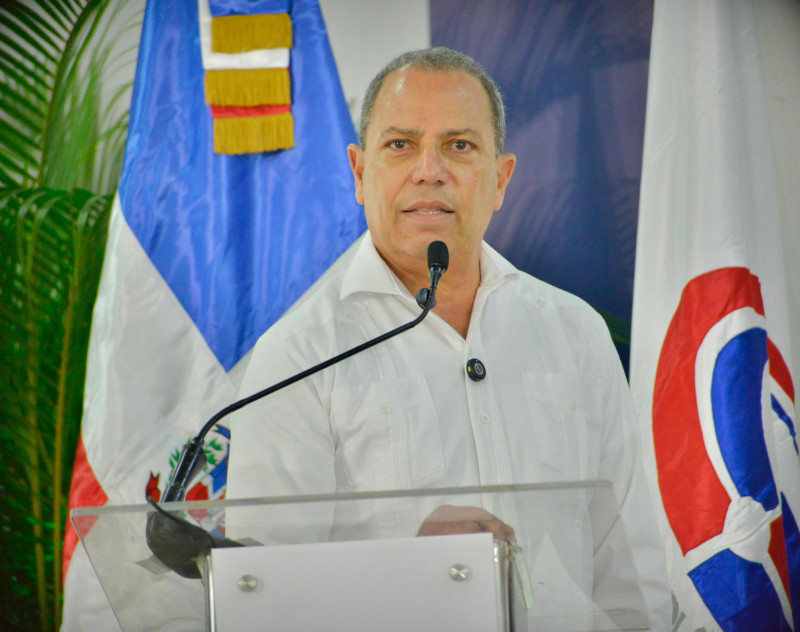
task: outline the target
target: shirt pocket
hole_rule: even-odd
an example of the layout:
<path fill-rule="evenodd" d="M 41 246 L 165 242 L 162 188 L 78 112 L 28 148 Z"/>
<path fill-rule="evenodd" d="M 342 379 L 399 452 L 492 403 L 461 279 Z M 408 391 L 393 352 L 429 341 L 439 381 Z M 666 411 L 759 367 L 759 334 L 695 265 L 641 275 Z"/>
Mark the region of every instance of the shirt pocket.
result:
<path fill-rule="evenodd" d="M 534 425 L 539 462 L 557 475 L 556 479 L 569 480 L 580 480 L 590 477 L 589 450 L 588 441 L 590 420 L 599 410 L 599 389 L 596 379 L 588 382 L 583 375 L 565 373 L 549 374 L 523 373 L 522 378 L 531 421 Z"/>
<path fill-rule="evenodd" d="M 444 467 L 442 444 L 435 407 L 427 383 L 422 376 L 392 379 L 358 386 L 333 388 L 331 404 L 331 419 L 338 437 L 337 455 L 348 484 L 357 488 L 376 489 L 407 488 L 424 478 L 441 471 Z"/>

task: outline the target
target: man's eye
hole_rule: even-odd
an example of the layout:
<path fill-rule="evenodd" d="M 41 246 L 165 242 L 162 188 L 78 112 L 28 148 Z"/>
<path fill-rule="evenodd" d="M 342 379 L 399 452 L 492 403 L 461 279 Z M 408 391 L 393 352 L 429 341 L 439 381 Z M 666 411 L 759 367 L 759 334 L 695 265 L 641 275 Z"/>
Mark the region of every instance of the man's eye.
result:
<path fill-rule="evenodd" d="M 390 142 L 390 147 L 394 149 L 402 149 L 406 148 L 407 143 L 403 140 L 394 140 Z"/>
<path fill-rule="evenodd" d="M 468 149 L 472 146 L 468 141 L 462 140 L 456 140 L 453 142 L 453 146 L 456 150 L 463 151 Z"/>

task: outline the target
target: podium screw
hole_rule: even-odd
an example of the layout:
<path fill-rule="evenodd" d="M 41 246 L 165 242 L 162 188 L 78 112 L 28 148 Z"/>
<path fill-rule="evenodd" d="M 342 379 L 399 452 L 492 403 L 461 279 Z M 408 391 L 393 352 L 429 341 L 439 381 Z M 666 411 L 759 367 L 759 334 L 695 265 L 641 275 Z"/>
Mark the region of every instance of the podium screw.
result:
<path fill-rule="evenodd" d="M 258 581 L 256 577 L 252 575 L 246 574 L 239 578 L 237 585 L 240 590 L 244 592 L 253 592 L 256 588 L 258 584 Z"/>
<path fill-rule="evenodd" d="M 450 569 L 450 577 L 455 581 L 463 581 L 467 580 L 470 576 L 471 571 L 466 565 L 462 564 L 454 564 Z"/>

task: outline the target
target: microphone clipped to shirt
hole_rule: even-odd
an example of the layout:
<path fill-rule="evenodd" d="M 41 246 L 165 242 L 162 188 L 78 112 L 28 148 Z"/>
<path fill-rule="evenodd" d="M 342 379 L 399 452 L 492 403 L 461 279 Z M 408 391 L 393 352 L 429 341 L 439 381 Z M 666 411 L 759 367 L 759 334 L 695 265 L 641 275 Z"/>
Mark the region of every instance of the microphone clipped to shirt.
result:
<path fill-rule="evenodd" d="M 202 471 L 206 464 L 206 457 L 203 448 L 205 435 L 224 417 L 250 404 L 414 327 L 421 322 L 435 305 L 435 295 L 438 284 L 449 264 L 449 253 L 446 244 L 440 240 L 429 243 L 427 258 L 430 280 L 430 288 L 423 288 L 416 293 L 416 301 L 423 310 L 417 318 L 401 326 L 357 346 L 263 390 L 235 402 L 218 412 L 207 422 L 196 436 L 185 444 L 171 479 L 162 497 L 163 502 L 181 501 L 185 499 L 189 482 Z M 178 516 L 166 511 L 151 497 L 147 501 L 157 510 L 148 517 L 146 529 L 146 540 L 151 551 L 160 561 L 183 577 L 200 578 L 201 574 L 195 560 L 207 554 L 211 548 L 238 546 L 243 545 L 227 538 L 217 537 Z"/>

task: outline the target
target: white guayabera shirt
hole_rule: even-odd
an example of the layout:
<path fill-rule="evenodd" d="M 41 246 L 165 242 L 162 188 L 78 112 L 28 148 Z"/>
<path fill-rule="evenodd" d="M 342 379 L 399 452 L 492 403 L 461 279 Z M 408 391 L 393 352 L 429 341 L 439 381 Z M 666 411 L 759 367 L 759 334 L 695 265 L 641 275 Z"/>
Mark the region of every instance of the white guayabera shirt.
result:
<path fill-rule="evenodd" d="M 580 299 L 522 273 L 484 243 L 481 259 L 481 280 L 466 340 L 433 312 L 417 327 L 241 410 L 233 418 L 227 498 L 601 479 L 612 481 L 654 629 L 667 629 L 669 611 L 664 556 L 640 459 L 639 440 L 626 379 L 603 319 Z M 241 396 L 249 395 L 415 318 L 421 312 L 413 297 L 382 261 L 367 233 L 351 257 L 316 292 L 264 334 L 256 346 L 241 388 Z M 597 552 L 583 514 L 578 511 L 571 526 L 551 535 L 552 547 L 541 546 L 528 562 L 535 605 L 555 612 L 582 607 L 571 602 L 582 591 L 601 602 L 600 591 L 614 591 L 614 573 L 596 566 L 610 564 L 614 551 Z M 396 501 L 363 505 L 363 515 L 328 516 L 321 520 L 328 525 L 319 538 L 342 539 L 353 525 L 365 525 L 358 537 L 395 537 L 414 534 L 432 507 Z M 521 542 L 531 521 L 500 501 L 477 497 L 474 502 L 515 527 Z M 486 378 L 478 382 L 467 377 L 466 364 L 475 357 L 486 366 Z"/>

